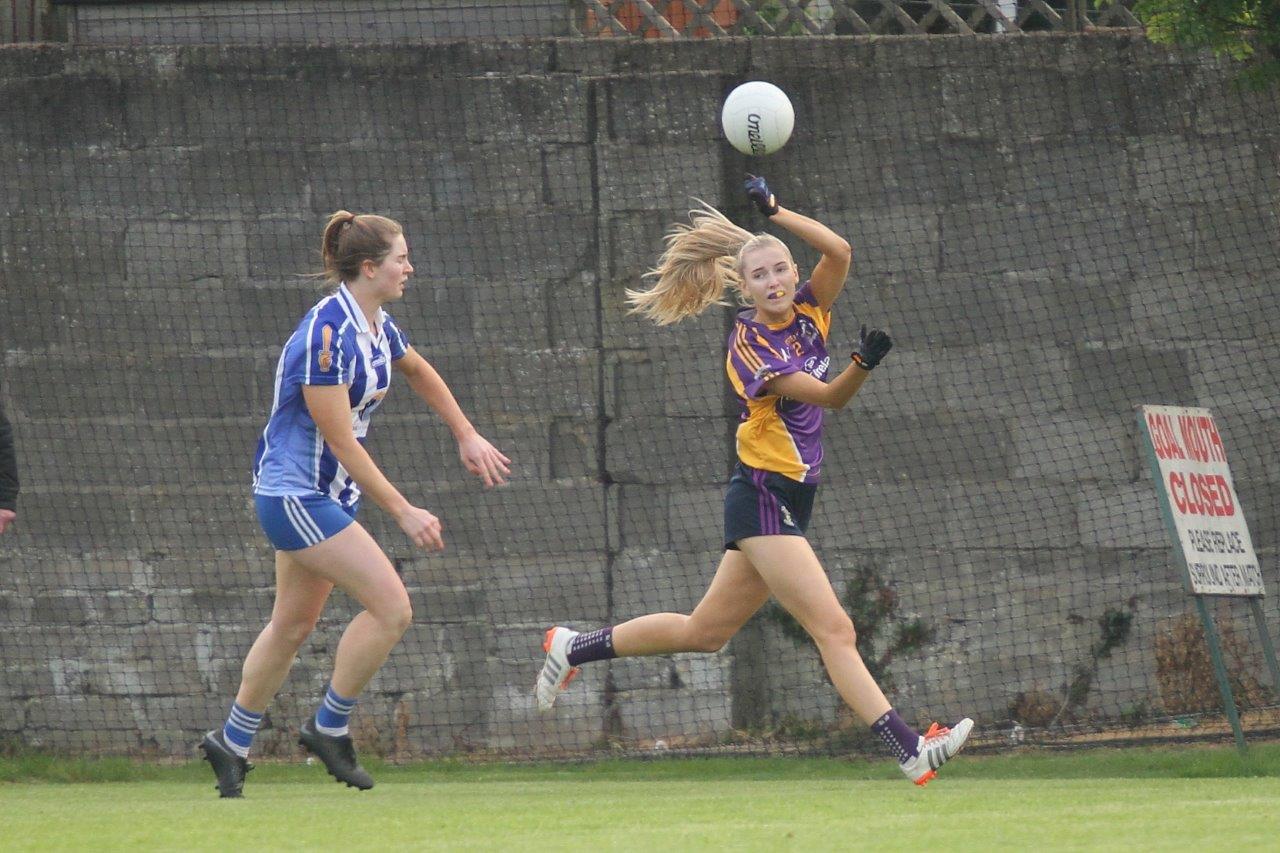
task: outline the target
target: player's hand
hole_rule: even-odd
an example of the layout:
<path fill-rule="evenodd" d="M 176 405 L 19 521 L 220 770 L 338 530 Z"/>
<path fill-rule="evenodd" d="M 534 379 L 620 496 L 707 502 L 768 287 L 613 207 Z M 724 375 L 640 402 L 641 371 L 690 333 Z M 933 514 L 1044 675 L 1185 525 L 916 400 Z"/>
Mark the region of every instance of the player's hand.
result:
<path fill-rule="evenodd" d="M 774 195 L 770 190 L 764 178 L 748 174 L 748 179 L 744 184 L 744 191 L 749 199 L 763 215 L 770 217 L 778 213 L 779 206 Z"/>
<path fill-rule="evenodd" d="M 462 462 L 469 472 L 478 476 L 482 479 L 486 488 L 505 484 L 510 473 L 510 459 L 499 451 L 489 442 L 477 433 L 473 433 L 459 441 L 459 454 Z"/>
<path fill-rule="evenodd" d="M 3 534 L 7 528 L 16 518 L 16 512 L 8 509 L 0 509 L 0 534 Z"/>
<path fill-rule="evenodd" d="M 395 518 L 397 522 L 408 537 L 419 547 L 429 550 L 437 551 L 445 549 L 442 533 L 442 525 L 438 518 L 426 510 L 410 505 Z"/>
<path fill-rule="evenodd" d="M 858 350 L 852 354 L 853 361 L 865 370 L 869 371 L 875 368 L 892 347 L 892 340 L 886 331 L 875 329 L 868 331 L 864 324 L 860 331 Z"/>

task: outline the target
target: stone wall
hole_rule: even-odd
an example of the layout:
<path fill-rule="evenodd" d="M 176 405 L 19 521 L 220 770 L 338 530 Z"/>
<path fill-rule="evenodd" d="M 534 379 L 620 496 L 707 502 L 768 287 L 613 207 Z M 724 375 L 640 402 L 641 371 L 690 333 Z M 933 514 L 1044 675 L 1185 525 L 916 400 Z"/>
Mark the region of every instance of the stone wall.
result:
<path fill-rule="evenodd" d="M 483 432 L 517 460 L 511 485 L 486 493 L 462 471 L 447 432 L 399 383 L 375 422 L 370 448 L 396 484 L 445 519 L 448 553 L 420 555 L 372 504 L 361 515 L 401 570 L 415 603 L 416 623 L 361 702 L 362 741 L 390 755 L 502 750 L 559 752 L 648 743 L 707 744 L 844 721 L 814 654 L 760 617 L 721 653 L 590 666 L 551 717 L 536 714 L 530 694 L 543 630 L 554 621 L 585 627 L 696 605 L 719 559 L 722 486 L 731 463 L 733 418 L 721 365 L 728 310 L 670 329 L 625 316 L 623 293 L 656 258 L 664 229 L 697 197 L 760 229 L 737 193 L 744 171 L 765 170 L 783 200 L 832 224 L 855 245 L 856 263 L 831 342 L 840 363 L 863 321 L 892 329 L 896 348 L 848 411 L 828 416 L 828 468 L 811 536 L 841 593 L 860 571 L 878 572 L 895 604 L 890 625 L 923 618 L 933 640 L 891 663 L 894 701 L 913 719 L 972 713 L 989 731 L 1007 721 L 1019 693 L 1059 694 L 1088 653 L 1106 608 L 1134 612 L 1134 636 L 1102 664 L 1082 716 L 1108 721 L 1139 705 L 1160 706 L 1153 636 L 1186 606 L 1135 438 L 1136 403 L 1206 404 L 1219 415 L 1268 581 L 1274 581 L 1280 412 L 1276 409 L 1277 124 L 1275 99 L 1234 93 L 1221 65 L 1156 49 L 1132 36 L 844 39 L 627 44 L 561 40 L 349 47 L 0 48 L 0 180 L 10 199 L 0 225 L 4 405 L 16 426 L 24 483 L 20 521 L 0 547 L 0 738 L 35 748 L 179 754 L 226 712 L 246 649 L 270 613 L 273 570 L 248 497 L 249 468 L 281 343 L 316 296 L 316 250 L 325 216 L 337 208 L 388 213 L 404 222 L 418 272 L 395 315 Z M 793 95 L 798 116 L 795 140 L 767 162 L 749 163 L 719 140 L 716 116 L 725 91 L 742 79 L 772 79 Z M 338 594 L 278 699 L 263 748 L 280 751 L 321 692 L 350 603 Z"/>

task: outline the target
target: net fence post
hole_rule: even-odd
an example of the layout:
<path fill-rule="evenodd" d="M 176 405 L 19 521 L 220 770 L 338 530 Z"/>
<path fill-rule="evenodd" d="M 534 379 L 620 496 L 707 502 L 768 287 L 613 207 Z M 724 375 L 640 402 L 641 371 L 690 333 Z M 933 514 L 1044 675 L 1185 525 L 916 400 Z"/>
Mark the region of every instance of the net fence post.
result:
<path fill-rule="evenodd" d="M 1250 602 L 1250 608 L 1258 630 L 1259 636 L 1272 681 L 1273 694 L 1280 695 L 1280 665 L 1278 665 L 1274 646 L 1266 624 L 1259 597 L 1251 597 Z"/>
<path fill-rule="evenodd" d="M 1225 664 L 1217 631 L 1210 611 L 1202 595 L 1195 595 L 1197 609 L 1203 625 L 1217 682 L 1222 698 L 1225 711 L 1232 729 L 1237 749 L 1242 755 L 1246 753 L 1247 747 Z"/>

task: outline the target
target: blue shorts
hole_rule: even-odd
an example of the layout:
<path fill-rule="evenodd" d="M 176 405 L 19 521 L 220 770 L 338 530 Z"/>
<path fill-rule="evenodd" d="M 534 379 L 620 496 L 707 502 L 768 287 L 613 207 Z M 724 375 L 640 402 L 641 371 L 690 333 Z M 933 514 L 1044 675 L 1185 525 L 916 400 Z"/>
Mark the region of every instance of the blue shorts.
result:
<path fill-rule="evenodd" d="M 316 494 L 297 496 L 272 496 L 255 494 L 255 507 L 262 527 L 271 543 L 277 550 L 286 551 L 299 550 L 320 543 L 344 529 L 354 521 L 359 505 L 358 501 L 350 507 L 344 507 L 328 496 Z"/>
<path fill-rule="evenodd" d="M 739 550 L 737 541 L 744 538 L 766 535 L 787 535 L 804 536 L 810 520 L 817 488 L 817 483 L 799 483 L 779 473 L 752 468 L 737 462 L 725 496 L 725 524 L 724 541 L 726 550 Z"/>

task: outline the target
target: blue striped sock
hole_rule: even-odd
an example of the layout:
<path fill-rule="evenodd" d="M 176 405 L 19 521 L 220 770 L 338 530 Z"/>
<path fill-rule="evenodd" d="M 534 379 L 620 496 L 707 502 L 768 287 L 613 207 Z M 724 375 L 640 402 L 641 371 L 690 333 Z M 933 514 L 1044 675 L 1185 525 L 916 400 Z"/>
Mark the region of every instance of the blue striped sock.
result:
<path fill-rule="evenodd" d="M 228 746 L 242 758 L 247 757 L 253 739 L 263 719 L 263 713 L 254 713 L 233 702 L 233 704 L 223 730 L 224 738 Z"/>
<path fill-rule="evenodd" d="M 336 693 L 330 683 L 321 705 L 316 714 L 315 721 L 317 731 L 323 734 L 331 736 L 340 736 L 348 734 L 348 720 L 358 700 L 354 698 L 345 698 Z"/>

